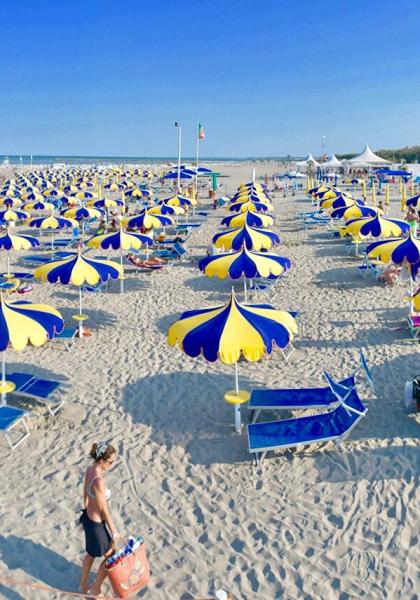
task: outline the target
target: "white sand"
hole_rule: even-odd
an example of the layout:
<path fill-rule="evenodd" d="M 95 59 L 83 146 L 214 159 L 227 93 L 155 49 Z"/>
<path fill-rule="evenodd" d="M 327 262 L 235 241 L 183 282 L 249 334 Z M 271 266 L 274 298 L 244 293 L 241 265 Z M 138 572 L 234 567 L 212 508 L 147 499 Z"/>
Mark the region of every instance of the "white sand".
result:
<path fill-rule="evenodd" d="M 76 523 L 81 497 L 81 484 L 91 442 L 106 438 L 118 447 L 119 461 L 109 475 L 112 513 L 122 533 L 142 534 L 147 542 L 153 577 L 145 597 L 153 600 L 208 597 L 216 586 L 228 588 L 240 599 L 412 599 L 419 594 L 419 416 L 403 406 L 403 382 L 420 373 L 418 344 L 410 339 L 403 320 L 407 311 L 403 288 L 385 289 L 380 283 L 360 278 L 343 242 L 332 240 L 318 232 L 304 233 L 297 224 L 296 213 L 309 207 L 302 194 L 292 199 L 275 198 L 278 229 L 284 241 L 278 252 L 293 259 L 291 276 L 274 303 L 279 308 L 299 311 L 304 333 L 297 339 L 295 356 L 286 365 L 277 351 L 270 360 L 240 367 L 241 387 L 322 385 L 322 370 L 327 366 L 334 376 L 349 375 L 357 364 L 357 350 L 362 347 L 373 370 L 378 397 L 366 390 L 363 396 L 370 411 L 340 450 L 330 445 L 268 455 L 262 471 L 255 469 L 247 449 L 247 437 L 233 434 L 233 410 L 223 402 L 223 392 L 233 386 L 233 368 L 201 359 L 192 360 L 166 344 L 166 330 L 182 311 L 224 301 L 232 283 L 204 278 L 195 264 L 180 264 L 156 274 L 131 276 L 121 297 L 116 283 L 107 295 L 86 297 L 84 306 L 95 335 L 77 343 L 69 353 L 52 345 L 19 353 L 7 352 L 8 370 L 20 370 L 65 379 L 67 405 L 57 419 L 31 419 L 31 439 L 11 454 L 2 440 L 0 572 L 19 580 L 41 583 L 68 590 L 77 590 L 84 537 Z M 30 297 L 59 307 L 68 320 L 77 308 L 77 289 L 38 285 Z M 187 242 L 195 256 L 202 255 L 225 212 L 219 208 Z M 249 166 L 223 167 L 229 193 L 251 174 Z M 48 594 L 0 584 L 0 598 L 52 598 Z M 274 167 L 261 165 L 258 175 Z"/>

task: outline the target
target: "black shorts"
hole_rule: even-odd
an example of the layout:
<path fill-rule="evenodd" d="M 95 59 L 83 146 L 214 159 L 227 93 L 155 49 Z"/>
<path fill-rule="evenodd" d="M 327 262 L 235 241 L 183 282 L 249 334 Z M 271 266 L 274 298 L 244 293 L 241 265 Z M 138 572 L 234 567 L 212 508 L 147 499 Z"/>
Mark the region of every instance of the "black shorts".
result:
<path fill-rule="evenodd" d="M 86 544 L 86 552 L 93 557 L 102 557 L 112 548 L 112 539 L 105 522 L 96 522 L 90 519 L 87 513 L 86 509 L 83 509 L 79 522 L 84 528 Z"/>

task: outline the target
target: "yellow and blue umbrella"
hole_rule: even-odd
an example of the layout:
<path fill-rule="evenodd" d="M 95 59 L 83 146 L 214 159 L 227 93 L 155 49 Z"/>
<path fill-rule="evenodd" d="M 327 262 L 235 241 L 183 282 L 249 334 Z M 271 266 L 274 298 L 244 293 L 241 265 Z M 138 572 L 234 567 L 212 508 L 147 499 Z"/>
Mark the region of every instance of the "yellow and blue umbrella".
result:
<path fill-rule="evenodd" d="M 356 203 L 361 206 L 365 203 L 352 197 L 340 194 L 333 198 L 324 199 L 320 201 L 320 206 L 323 210 L 334 209 L 342 207 L 347 207 L 352 205 Z"/>
<path fill-rule="evenodd" d="M 44 198 L 43 195 L 37 192 L 31 192 L 22 195 L 22 198 L 26 200 L 26 201 L 30 201 L 34 202 L 39 201 L 43 201 Z"/>
<path fill-rule="evenodd" d="M 260 212 L 265 212 L 273 208 L 271 204 L 259 201 L 249 200 L 243 202 L 236 202 L 232 204 L 228 207 L 230 211 L 235 212 L 245 212 L 249 211 Z"/>
<path fill-rule="evenodd" d="M 38 217 L 29 221 L 28 226 L 38 228 L 42 230 L 51 230 L 51 246 L 54 250 L 54 235 L 53 233 L 55 230 L 67 228 L 77 228 L 78 226 L 77 221 L 59 216 L 55 216 L 52 212 L 51 215 L 44 217 Z"/>
<path fill-rule="evenodd" d="M 6 234 L 0 237 L 0 248 L 1 248 L 7 251 L 7 271 L 8 277 L 10 274 L 10 258 L 9 253 L 11 249 L 18 251 L 21 250 L 25 250 L 38 246 L 40 242 L 37 238 L 30 236 L 19 234 L 11 234 L 8 230 Z"/>
<path fill-rule="evenodd" d="M 351 220 L 347 223 L 341 234 L 342 235 L 362 236 L 383 237 L 389 237 L 402 235 L 410 230 L 410 225 L 405 221 L 395 219 L 385 218 L 375 215 L 377 216 Z"/>
<path fill-rule="evenodd" d="M 6 221 L 6 222 L 23 220 L 27 219 L 28 215 L 26 212 L 18 210 L 17 210 L 8 209 L 4 211 L 0 211 L 0 221 Z"/>
<path fill-rule="evenodd" d="M 22 203 L 21 199 L 18 197 L 13 197 L 8 196 L 1 198 L 0 203 L 1 205 L 6 206 L 9 208 L 14 207 L 20 207 Z"/>
<path fill-rule="evenodd" d="M 149 214 L 162 215 L 169 215 L 169 216 L 173 215 L 177 216 L 185 213 L 185 209 L 180 206 L 176 206 L 168 205 L 162 202 L 148 210 Z"/>
<path fill-rule="evenodd" d="M 254 362 L 272 353 L 275 345 L 281 348 L 285 348 L 292 342 L 297 331 L 297 325 L 293 316 L 289 312 L 277 310 L 266 304 L 242 304 L 238 302 L 233 291 L 227 304 L 220 306 L 188 311 L 183 313 L 178 321 L 171 325 L 168 331 L 168 342 L 172 347 L 177 344 L 189 357 L 196 357 L 202 354 L 206 360 L 213 362 L 218 359 L 227 364 L 235 364 L 235 392 L 238 398 L 241 394 L 238 379 L 238 362 L 242 355 L 247 361 Z M 240 404 L 235 403 L 235 428 L 240 431 Z"/>
<path fill-rule="evenodd" d="M 407 205 L 405 206 L 410 206 L 414 208 L 416 208 L 418 205 L 420 201 L 420 194 L 418 194 L 407 199 L 405 203 Z"/>
<path fill-rule="evenodd" d="M 106 250 L 111 248 L 114 250 L 120 250 L 120 262 L 122 273 L 120 278 L 121 286 L 121 292 L 123 292 L 123 280 L 124 276 L 123 271 L 123 251 L 127 251 L 132 249 L 136 250 L 140 249 L 143 245 L 149 246 L 153 244 L 153 238 L 150 236 L 145 234 L 124 232 L 121 226 L 118 231 L 95 236 L 86 242 L 89 247 L 100 248 Z"/>
<path fill-rule="evenodd" d="M 272 276 L 277 277 L 290 268 L 291 264 L 290 259 L 274 254 L 263 253 L 250 251 L 244 246 L 238 251 L 207 257 L 199 262 L 199 268 L 206 276 L 211 277 L 217 276 L 220 280 L 228 277 L 234 280 L 244 277 L 244 292 L 246 301 L 246 279 L 252 279 L 258 277 L 262 277 L 266 278 Z"/>
<path fill-rule="evenodd" d="M 144 209 L 140 214 L 129 217 L 123 219 L 123 224 L 131 228 L 139 228 L 143 227 L 146 229 L 150 229 L 154 228 L 165 227 L 174 223 L 174 221 L 171 217 L 158 214 L 154 214 Z"/>
<path fill-rule="evenodd" d="M 54 210 L 54 204 L 47 202 L 43 200 L 44 201 L 28 202 L 22 207 L 26 210 L 34 210 L 41 211 L 46 210 L 50 211 L 50 212 Z"/>
<path fill-rule="evenodd" d="M 95 285 L 101 282 L 105 282 L 111 279 L 117 279 L 122 276 L 123 270 L 121 266 L 111 261 L 107 260 L 92 259 L 85 256 L 79 252 L 59 260 L 51 261 L 37 268 L 34 273 L 34 277 L 50 283 L 55 283 L 59 282 L 64 285 L 71 284 L 79 287 L 79 316 L 83 317 L 82 310 L 82 285 L 86 283 L 89 285 Z M 82 320 L 79 317 L 79 337 L 83 337 Z"/>
<path fill-rule="evenodd" d="M 187 207 L 196 203 L 195 201 L 191 199 L 178 194 L 174 196 L 163 200 L 163 203 L 169 206 L 176 206 Z"/>
<path fill-rule="evenodd" d="M 14 385 L 6 381 L 5 368 L 5 351 L 10 344 L 15 351 L 21 351 L 29 344 L 37 347 L 42 345 L 48 340 L 53 338 L 56 333 L 61 333 L 64 327 L 64 322 L 61 313 L 50 305 L 37 304 L 21 301 L 8 303 L 0 294 L 0 351 L 2 355 L 2 375 L 0 387 L 1 397 L 4 404 L 7 392 L 13 391 Z"/>
<path fill-rule="evenodd" d="M 367 217 L 374 217 L 378 212 L 378 210 L 373 208 L 362 205 L 360 205 L 355 202 L 348 206 L 342 206 L 338 208 L 334 208 L 330 214 L 332 219 L 343 219 L 347 221 L 360 218 Z"/>
<path fill-rule="evenodd" d="M 103 198 L 98 200 L 88 202 L 88 206 L 93 206 L 96 208 L 105 208 L 105 209 L 118 207 L 119 206 L 123 206 L 124 203 L 120 200 L 107 199 Z"/>
<path fill-rule="evenodd" d="M 274 221 L 273 216 L 261 213 L 257 213 L 251 210 L 247 210 L 246 212 L 241 212 L 236 215 L 230 215 L 222 219 L 221 224 L 232 228 L 241 226 L 245 225 L 256 227 L 269 227 L 273 225 Z"/>
<path fill-rule="evenodd" d="M 280 237 L 275 233 L 265 229 L 259 229 L 245 225 L 242 227 L 231 229 L 216 234 L 213 238 L 213 242 L 217 249 L 223 247 L 227 250 L 231 249 L 238 250 L 244 245 L 251 250 L 270 249 L 273 245 L 280 244 Z"/>

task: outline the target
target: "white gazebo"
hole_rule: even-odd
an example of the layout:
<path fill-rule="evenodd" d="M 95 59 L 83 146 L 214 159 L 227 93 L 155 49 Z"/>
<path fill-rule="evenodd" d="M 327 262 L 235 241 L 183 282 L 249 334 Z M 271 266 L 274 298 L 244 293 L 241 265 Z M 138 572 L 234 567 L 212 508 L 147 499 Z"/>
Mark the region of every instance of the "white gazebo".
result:
<path fill-rule="evenodd" d="M 334 155 L 336 154 L 332 154 L 328 159 L 328 160 L 322 163 L 321 164 L 322 169 L 323 168 L 340 167 L 342 164 L 340 160 Z"/>
<path fill-rule="evenodd" d="M 350 159 L 343 161 L 347 166 L 352 167 L 363 167 L 367 168 L 370 167 L 390 165 L 391 162 L 382 158 L 374 153 L 366 143 L 365 149 L 358 155 Z"/>
<path fill-rule="evenodd" d="M 304 166 L 313 165 L 311 166 L 319 167 L 320 165 L 320 163 L 316 161 L 312 154 L 308 154 L 308 156 L 304 159 L 301 161 L 297 161 L 295 164 L 298 166 Z"/>

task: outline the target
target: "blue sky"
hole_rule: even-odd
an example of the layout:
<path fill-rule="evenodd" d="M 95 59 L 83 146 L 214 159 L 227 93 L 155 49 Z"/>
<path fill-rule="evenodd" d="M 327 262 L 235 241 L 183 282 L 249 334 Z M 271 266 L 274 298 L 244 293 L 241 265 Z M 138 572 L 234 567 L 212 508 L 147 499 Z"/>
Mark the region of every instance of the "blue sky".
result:
<path fill-rule="evenodd" d="M 55 0 L 2 0 L 0 4 L 1 39 L 0 72 L 0 154 L 54 154 L 167 156 L 177 154 L 177 134 L 173 121 L 181 121 L 184 135 L 183 153 L 194 154 L 196 121 L 201 121 L 207 134 L 200 151 L 206 156 L 267 156 L 291 154 L 319 153 L 323 135 L 329 152 L 359 151 L 367 140 L 373 148 L 420 144 L 420 13 L 418 0 L 350 0 L 223 0 Z"/>

